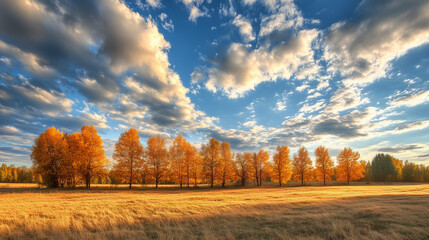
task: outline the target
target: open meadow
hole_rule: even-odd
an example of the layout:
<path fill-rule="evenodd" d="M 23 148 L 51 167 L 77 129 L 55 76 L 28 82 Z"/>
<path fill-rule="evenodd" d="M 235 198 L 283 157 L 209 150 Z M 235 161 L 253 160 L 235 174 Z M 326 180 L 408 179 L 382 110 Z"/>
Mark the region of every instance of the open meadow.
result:
<path fill-rule="evenodd" d="M 0 190 L 0 239 L 26 239 L 30 238 L 49 239 L 147 239 L 155 238 L 166 239 L 360 239 L 429 239 L 429 184 L 373 185 L 363 185 L 329 186 L 284 187 L 192 189 L 163 188 L 158 190 L 148 189 L 90 189 L 57 190 L 47 189 L 32 189 L 30 184 L 15 188 L 8 185 Z"/>

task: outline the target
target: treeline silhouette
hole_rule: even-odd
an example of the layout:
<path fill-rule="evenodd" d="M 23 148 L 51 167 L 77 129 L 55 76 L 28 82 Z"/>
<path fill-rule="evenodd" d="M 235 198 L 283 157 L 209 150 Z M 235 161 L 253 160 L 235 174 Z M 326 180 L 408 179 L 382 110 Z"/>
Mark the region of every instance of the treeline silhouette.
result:
<path fill-rule="evenodd" d="M 274 156 L 270 159 L 268 152 L 262 149 L 257 152 L 232 153 L 229 142 L 222 141 L 212 138 L 198 149 L 181 135 L 176 136 L 171 146 L 167 146 L 165 138 L 159 135 L 150 137 L 144 147 L 140 141 L 140 137 L 137 130 L 131 129 L 121 134 L 114 148 L 113 161 L 108 161 L 105 155 L 102 140 L 93 126 L 83 126 L 81 131 L 70 134 L 60 132 L 54 127 L 49 128 L 36 139 L 33 146 L 31 156 L 34 165 L 31 169 L 17 168 L 32 176 L 27 178 L 9 177 L 11 171 L 4 175 L 0 171 L 0 179 L 14 179 L 10 182 L 30 181 L 43 184 L 49 187 L 75 187 L 83 184 L 90 189 L 90 183 L 128 184 L 131 189 L 132 184 L 155 184 L 156 189 L 160 183 L 173 183 L 188 187 L 203 183 L 212 187 L 216 184 L 223 187 L 229 184 L 235 183 L 244 186 L 250 183 L 259 186 L 267 182 L 274 182 L 281 186 L 289 181 L 299 181 L 303 185 L 308 181 L 342 181 L 362 181 L 393 182 L 397 181 L 414 182 L 429 182 L 429 167 L 406 161 L 399 160 L 387 154 L 377 154 L 372 161 L 362 161 L 358 152 L 346 147 L 337 156 L 337 165 L 335 165 L 327 149 L 320 145 L 314 152 L 315 157 L 314 162 L 310 159 L 308 151 L 305 147 L 300 148 L 292 157 L 289 148 L 285 145 L 277 146 Z"/>

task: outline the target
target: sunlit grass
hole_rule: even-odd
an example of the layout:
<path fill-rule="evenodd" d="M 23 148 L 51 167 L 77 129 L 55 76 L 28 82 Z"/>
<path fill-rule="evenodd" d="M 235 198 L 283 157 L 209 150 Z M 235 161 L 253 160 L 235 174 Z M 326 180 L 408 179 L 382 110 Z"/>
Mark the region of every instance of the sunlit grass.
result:
<path fill-rule="evenodd" d="M 104 238 L 127 239 L 144 239 L 148 238 L 179 239 L 286 239 L 294 238 L 329 239 L 429 239 L 429 183 L 416 185 L 385 185 L 288 187 L 284 188 L 270 187 L 241 189 L 237 188 L 208 190 L 204 189 L 192 190 L 120 190 L 51 190 L 45 189 L 28 192 L 6 192 L 0 195 L 0 238 L 100 239 Z"/>

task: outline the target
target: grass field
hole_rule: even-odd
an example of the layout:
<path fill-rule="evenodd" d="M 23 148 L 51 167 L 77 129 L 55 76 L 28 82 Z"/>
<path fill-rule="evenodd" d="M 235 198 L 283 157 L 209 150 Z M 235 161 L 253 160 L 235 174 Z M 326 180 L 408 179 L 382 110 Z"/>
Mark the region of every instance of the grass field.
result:
<path fill-rule="evenodd" d="M 21 190 L 10 185 L 0 189 L 0 239 L 26 239 L 30 238 L 53 239 L 146 239 L 154 238 L 169 239 L 400 239 L 429 239 L 429 184 L 416 184 L 414 185 L 377 185 L 282 187 L 245 188 L 181 190 L 177 189 L 145 190 L 123 190 L 119 189 L 101 190 L 65 190 L 33 189 L 27 185 Z"/>

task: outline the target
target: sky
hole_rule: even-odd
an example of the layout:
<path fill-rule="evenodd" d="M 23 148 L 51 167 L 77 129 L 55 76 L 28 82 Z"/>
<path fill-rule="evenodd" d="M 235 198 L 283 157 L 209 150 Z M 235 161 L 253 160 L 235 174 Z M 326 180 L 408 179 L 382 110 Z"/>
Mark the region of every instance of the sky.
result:
<path fill-rule="evenodd" d="M 78 132 L 83 125 L 94 125 L 103 139 L 107 157 L 111 158 L 114 145 L 120 134 L 130 128 L 137 128 L 144 146 L 149 136 L 160 134 L 170 143 L 180 133 L 198 147 L 212 137 L 229 142 L 234 152 L 266 150 L 272 155 L 277 145 L 288 145 L 293 153 L 303 145 L 312 153 L 317 146 L 324 145 L 334 157 L 346 146 L 360 152 L 362 160 L 370 160 L 379 152 L 388 153 L 400 159 L 423 164 L 429 163 L 429 0 L 336 1 L 332 0 L 135 0 L 126 1 L 112 0 L 2 0 L 0 4 L 0 163 L 31 166 L 30 152 L 35 138 L 52 125 L 66 133 Z"/>

